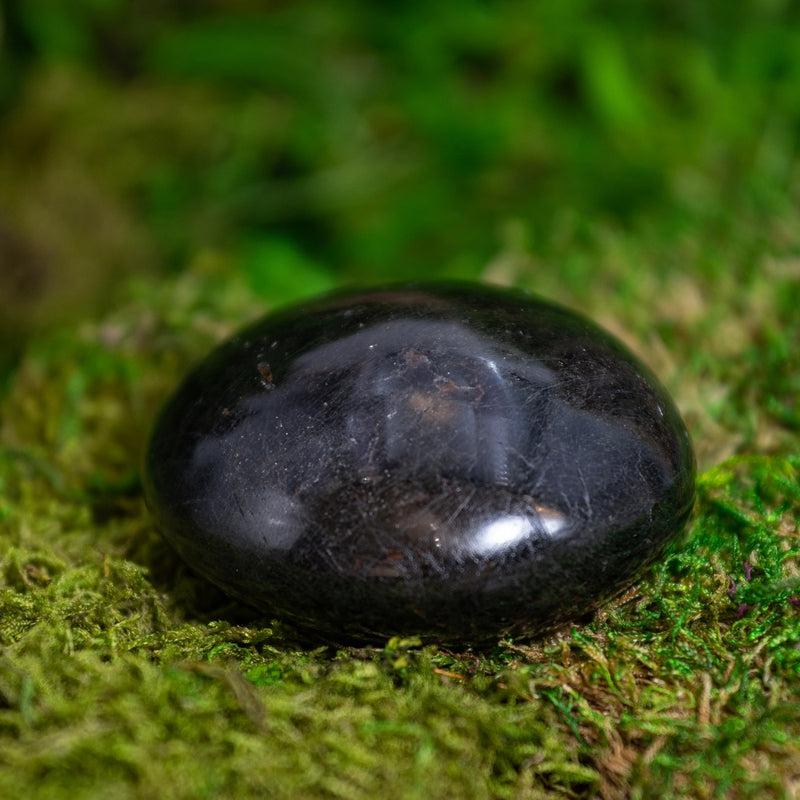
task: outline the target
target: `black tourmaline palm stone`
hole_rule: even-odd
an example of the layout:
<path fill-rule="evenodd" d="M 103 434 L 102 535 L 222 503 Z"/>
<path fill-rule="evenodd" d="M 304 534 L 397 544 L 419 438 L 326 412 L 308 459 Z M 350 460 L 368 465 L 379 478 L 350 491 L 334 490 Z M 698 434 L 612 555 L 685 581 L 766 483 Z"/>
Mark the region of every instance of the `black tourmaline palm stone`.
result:
<path fill-rule="evenodd" d="M 530 635 L 587 612 L 629 584 L 684 526 L 693 502 L 694 461 L 687 432 L 666 390 L 624 347 L 589 321 L 562 308 L 515 292 L 474 285 L 423 284 L 383 288 L 333 295 L 265 317 L 216 349 L 190 374 L 162 412 L 151 441 L 146 468 L 146 497 L 164 533 L 189 565 L 234 596 L 330 641 L 376 640 L 401 633 L 449 643 L 488 642 L 502 635 Z"/>

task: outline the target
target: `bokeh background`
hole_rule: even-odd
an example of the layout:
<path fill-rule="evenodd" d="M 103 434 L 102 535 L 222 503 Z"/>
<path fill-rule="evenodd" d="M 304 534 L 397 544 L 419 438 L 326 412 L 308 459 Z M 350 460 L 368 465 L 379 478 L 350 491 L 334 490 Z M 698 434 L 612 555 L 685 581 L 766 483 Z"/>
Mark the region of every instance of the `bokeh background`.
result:
<path fill-rule="evenodd" d="M 800 227 L 800 6 L 787 0 L 523 0 L 507 1 L 0 0 L 0 796 L 53 798 L 248 797 L 306 798 L 793 797 L 800 793 Z M 155 411 L 189 365 L 220 340 L 267 309 L 343 284 L 445 277 L 472 278 L 528 289 L 583 311 L 617 334 L 655 370 L 673 393 L 693 435 L 700 466 L 698 510 L 686 540 L 621 601 L 540 643 L 503 642 L 492 652 L 448 651 L 395 640 L 382 649 L 310 650 L 269 619 L 253 620 L 191 575 L 158 538 L 141 500 L 140 458 Z"/>
<path fill-rule="evenodd" d="M 646 260 L 630 259 L 627 274 L 754 269 L 753 253 L 791 237 L 798 195 L 797 145 L 800 122 L 800 31 L 796 6 L 781 0 L 726 2 L 552 0 L 487 3 L 462 0 L 435 3 L 303 2 L 120 0 L 3 0 L 0 75 L 0 252 L 3 320 L 22 327 L 107 304 L 129 274 L 160 276 L 213 264 L 239 274 L 270 303 L 345 282 L 423 276 L 484 276 L 550 286 L 556 279 L 578 293 L 597 269 L 585 246 L 609 230 L 627 232 L 648 247 Z M 522 252 L 537 259 L 536 269 L 507 257 Z"/>

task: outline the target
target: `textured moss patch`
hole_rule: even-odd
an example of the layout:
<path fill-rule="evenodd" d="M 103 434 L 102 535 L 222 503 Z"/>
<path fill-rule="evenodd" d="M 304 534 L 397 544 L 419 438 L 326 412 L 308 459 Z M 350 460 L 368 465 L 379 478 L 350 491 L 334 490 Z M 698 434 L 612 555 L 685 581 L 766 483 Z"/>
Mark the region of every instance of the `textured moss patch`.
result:
<path fill-rule="evenodd" d="M 443 798 L 780 798 L 800 796 L 800 312 L 800 160 L 800 7 L 786 2 L 586 2 L 582 0 L 440 0 L 436 3 L 219 0 L 167 3 L 162 0 L 0 0 L 0 797 L 5 798 Z M 687 536 L 623 598 L 541 642 L 500 642 L 489 651 L 448 651 L 397 640 L 376 649 L 320 650 L 192 577 L 161 540 L 142 506 L 139 464 L 153 414 L 184 371 L 213 344 L 265 309 L 344 282 L 451 275 L 518 285 L 586 312 L 626 341 L 669 385 L 690 427 L 700 462 L 700 492 Z"/>
<path fill-rule="evenodd" d="M 800 540 L 800 454 L 789 446 L 758 456 L 744 450 L 702 470 L 697 512 L 688 535 L 631 591 L 594 617 L 537 643 L 503 641 L 487 652 L 445 650 L 392 640 L 382 649 L 331 649 L 298 642 L 291 632 L 236 605 L 190 574 L 160 539 L 143 508 L 137 466 L 149 423 L 158 404 L 192 359 L 262 307 L 242 284 L 211 271 L 130 290 L 128 303 L 94 323 L 32 341 L 4 397 L 0 461 L 0 795 L 12 797 L 390 797 L 699 796 L 789 796 L 800 780 Z M 793 442 L 775 420 L 733 422 L 741 444 L 765 435 Z M 716 436 L 727 417 L 705 407 L 695 410 L 695 436 Z M 705 354 L 667 375 L 681 402 L 685 371 L 695 368 L 702 386 Z M 689 326 L 683 349 L 690 353 L 702 315 L 692 322 L 666 316 L 664 324 Z M 770 363 L 760 358 L 746 369 L 770 370 Z M 758 329 L 742 350 L 760 347 Z M 645 339 L 629 334 L 653 361 Z"/>

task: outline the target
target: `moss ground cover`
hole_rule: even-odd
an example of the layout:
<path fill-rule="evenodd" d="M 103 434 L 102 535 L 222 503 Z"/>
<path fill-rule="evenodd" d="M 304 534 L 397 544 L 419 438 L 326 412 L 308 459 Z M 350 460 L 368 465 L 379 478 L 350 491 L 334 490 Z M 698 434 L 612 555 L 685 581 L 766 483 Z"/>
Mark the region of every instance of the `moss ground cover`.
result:
<path fill-rule="evenodd" d="M 107 798 L 283 797 L 288 798 L 792 797 L 800 795 L 800 297 L 798 21 L 781 3 L 743 3 L 735 25 L 726 4 L 611 4 L 601 10 L 584 3 L 443 3 L 427 14 L 411 3 L 379 12 L 368 5 L 214 3 L 33 2 L 0 2 L 5 34 L 0 73 L 0 797 Z M 156 533 L 141 500 L 139 464 L 153 414 L 184 371 L 213 344 L 264 310 L 343 282 L 432 275 L 481 278 L 521 286 L 584 311 L 623 338 L 665 380 L 686 418 L 700 459 L 698 506 L 686 536 L 633 589 L 597 614 L 535 642 L 502 641 L 486 651 L 448 650 L 407 640 L 367 649 L 322 648 L 230 601 L 187 571 Z"/>

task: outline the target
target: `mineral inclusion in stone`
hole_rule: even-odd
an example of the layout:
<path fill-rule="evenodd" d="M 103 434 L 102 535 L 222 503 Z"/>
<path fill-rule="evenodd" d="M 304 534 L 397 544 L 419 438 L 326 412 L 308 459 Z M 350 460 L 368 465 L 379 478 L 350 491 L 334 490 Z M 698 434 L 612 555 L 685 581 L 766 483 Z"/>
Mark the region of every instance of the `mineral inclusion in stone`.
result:
<path fill-rule="evenodd" d="M 665 389 L 618 341 L 578 314 L 517 292 L 469 284 L 414 284 L 335 294 L 263 318 L 217 348 L 185 379 L 157 420 L 146 460 L 145 482 L 147 501 L 163 533 L 190 566 L 231 594 L 320 638 L 335 641 L 374 641 L 393 635 L 415 635 L 444 643 L 477 643 L 538 633 L 587 612 L 628 586 L 683 528 L 694 500 L 694 459 L 686 429 Z"/>

